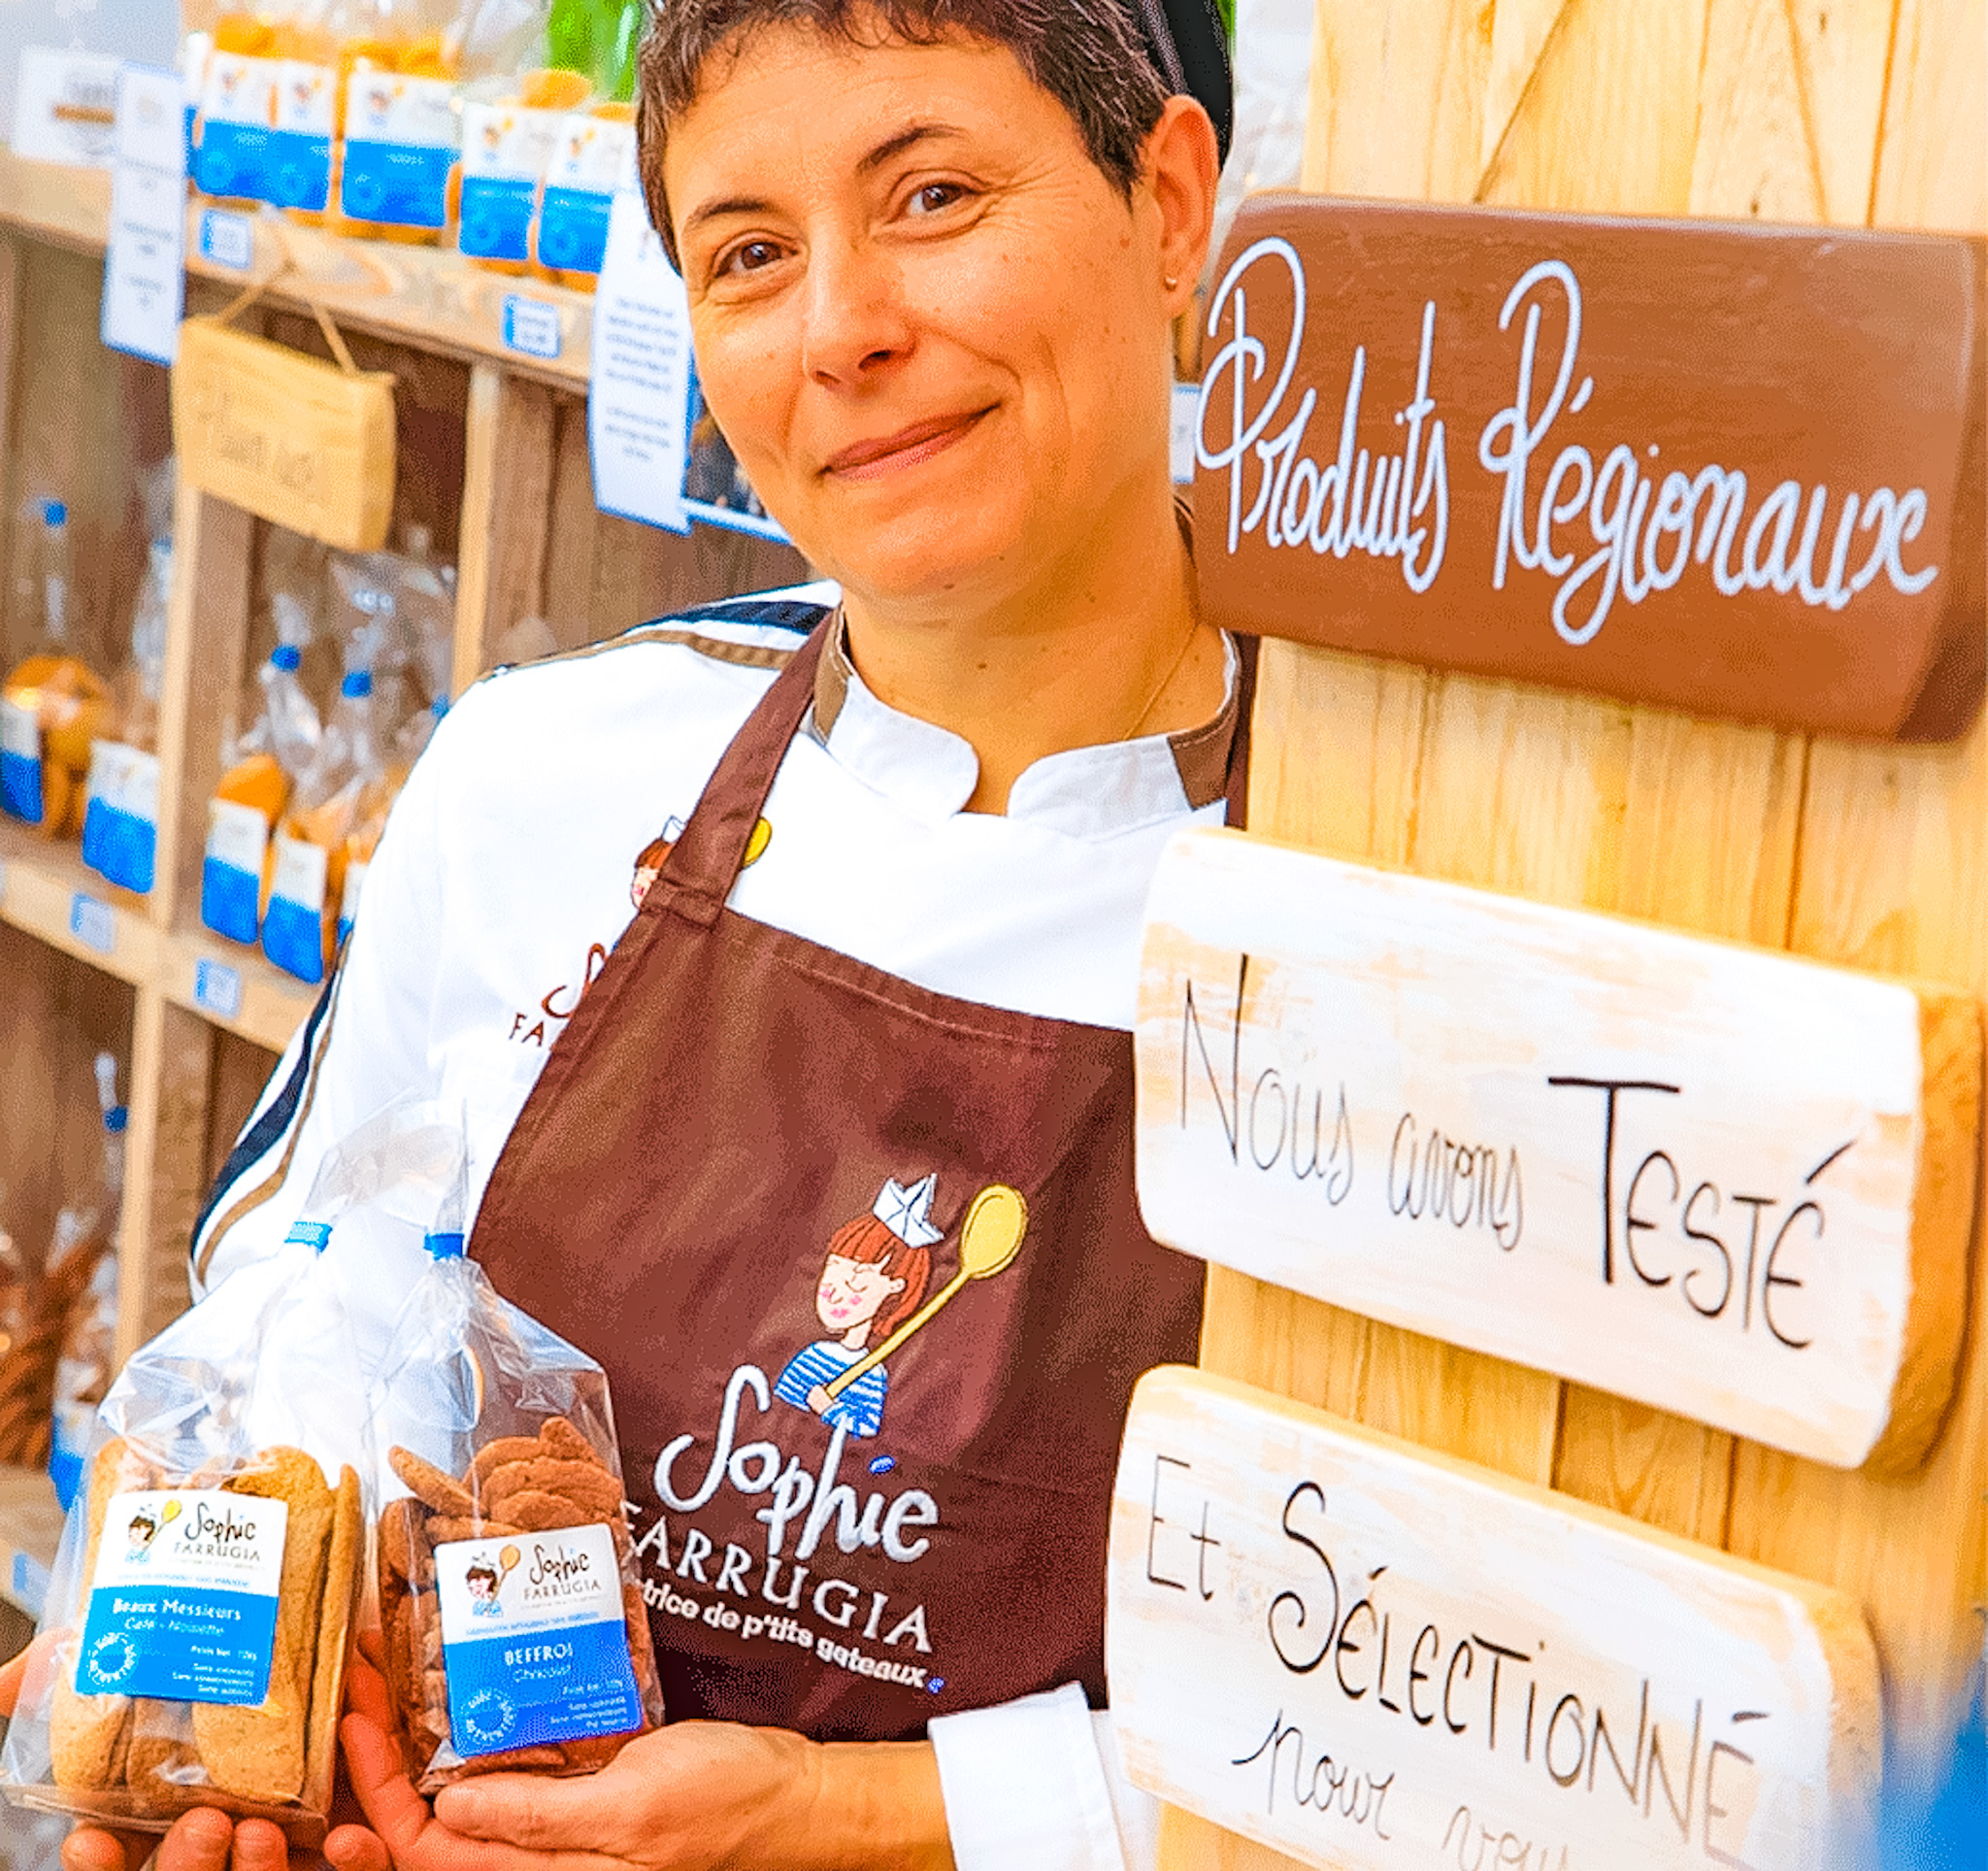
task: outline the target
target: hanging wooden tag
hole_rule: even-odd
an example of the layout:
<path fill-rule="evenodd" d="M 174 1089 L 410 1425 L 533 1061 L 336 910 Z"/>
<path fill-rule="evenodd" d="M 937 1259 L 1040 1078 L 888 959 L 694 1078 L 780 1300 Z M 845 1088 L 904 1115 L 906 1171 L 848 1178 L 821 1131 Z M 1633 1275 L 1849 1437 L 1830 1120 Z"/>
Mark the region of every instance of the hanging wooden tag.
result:
<path fill-rule="evenodd" d="M 1198 569 L 1208 617 L 1242 631 L 1814 732 L 1912 740 L 1957 737 L 1980 708 L 1988 623 L 1983 576 L 1983 244 L 1966 239 L 1751 225 L 1745 227 L 1260 195 L 1242 207 L 1209 301 L 1195 493 Z"/>
<path fill-rule="evenodd" d="M 385 544 L 395 490 L 396 444 L 392 376 L 322 360 L 230 327 L 218 318 L 200 317 L 184 321 L 172 376 L 173 431 L 182 475 L 190 484 L 277 524 L 348 551 L 371 551 Z"/>
<path fill-rule="evenodd" d="M 1332 1871 L 1459 1865 L 1806 1871 L 1853 1863 L 1877 1782 L 1881 1718 L 1875 1648 L 1856 1608 L 1836 1594 L 1241 1385 L 1166 1366 L 1141 1380 L 1128 1420 L 1111 1510 L 1106 1667 L 1116 1738 L 1133 1783 L 1227 1828 Z"/>
<path fill-rule="evenodd" d="M 1839 1467 L 1916 1464 L 1943 1420 L 1957 1370 L 1979 1151 L 1983 1035 L 1977 1002 L 1761 951 L 1346 863 L 1220 830 L 1183 833 L 1163 855 L 1148 901 L 1136 1035 L 1138 1187 L 1144 1223 L 1164 1243 L 1382 1321 L 1579 1382 Z"/>

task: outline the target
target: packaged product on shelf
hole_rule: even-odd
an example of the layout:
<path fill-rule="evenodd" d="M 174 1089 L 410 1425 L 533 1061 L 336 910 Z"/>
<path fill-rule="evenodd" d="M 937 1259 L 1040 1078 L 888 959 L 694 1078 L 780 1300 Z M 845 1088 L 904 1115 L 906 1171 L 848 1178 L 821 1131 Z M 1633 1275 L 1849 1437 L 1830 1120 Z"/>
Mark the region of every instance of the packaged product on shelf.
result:
<path fill-rule="evenodd" d="M 92 749 L 83 830 L 83 860 L 114 883 L 140 893 L 149 892 L 154 881 L 159 785 L 157 719 L 164 671 L 173 553 L 171 537 L 154 537 L 134 611 L 130 659 L 119 680 L 119 738 L 97 740 Z"/>
<path fill-rule="evenodd" d="M 598 1365 L 497 1294 L 463 1249 L 465 1165 L 436 1214 L 427 1239 L 433 1265 L 406 1301 L 373 1393 L 379 1483 L 378 1579 L 389 1689 L 418 1787 L 426 1794 L 468 1775 L 502 1770 L 562 1775 L 597 1771 L 632 1737 L 659 1725 L 664 1715 L 636 1558 L 623 1516 L 624 1489 L 606 1378 Z"/>
<path fill-rule="evenodd" d="M 202 883 L 202 921 L 210 930 L 248 944 L 257 941 L 272 881 L 274 832 L 288 802 L 294 778 L 314 767 L 323 739 L 319 716 L 299 679 L 302 654 L 314 634 L 308 610 L 295 594 L 280 590 L 272 601 L 280 641 L 259 676 L 264 699 L 255 724 L 224 756 L 226 769 L 212 799 Z"/>
<path fill-rule="evenodd" d="M 320 1845 L 327 1825 L 347 1641 L 364 1564 L 363 1478 L 371 1474 L 364 1385 L 334 1282 L 312 1248 L 292 1247 L 244 1269 L 133 1356 L 98 1410 L 86 1468 L 51 1574 L 38 1643 L 0 1758 L 0 1784 L 14 1802 L 157 1832 L 195 1805 L 275 1821 L 297 1847 Z"/>
<path fill-rule="evenodd" d="M 613 194 L 633 171 L 635 152 L 633 105 L 607 101 L 566 117 L 560 122 L 543 189 L 535 241 L 534 266 L 544 277 L 583 291 L 593 291 L 605 253 Z"/>
<path fill-rule="evenodd" d="M 98 1257 L 85 1290 L 67 1315 L 53 1377 L 51 1400 L 51 1439 L 48 1468 L 60 1505 L 67 1511 L 80 1483 L 94 1417 L 114 1375 L 118 1298 L 119 1260 L 114 1245 Z M 104 1133 L 103 1180 L 100 1194 L 102 1223 L 107 1239 L 116 1224 L 123 1189 L 125 1111 L 116 1099 L 116 1060 L 109 1053 L 100 1053 L 93 1063 Z"/>
<path fill-rule="evenodd" d="M 321 213 L 329 197 L 336 82 L 328 41 L 315 18 L 315 0 L 275 0 L 253 11 L 225 12 L 214 21 L 196 126 L 195 185 L 215 197 Z"/>
<path fill-rule="evenodd" d="M 540 194 L 564 116 L 586 98 L 587 81 L 576 73 L 547 69 L 525 75 L 506 96 L 494 101 L 464 101 L 458 250 L 495 272 L 524 275 L 531 257 L 531 229 Z"/>
<path fill-rule="evenodd" d="M 92 1285 L 102 1264 L 115 1256 L 114 1243 L 123 1182 L 125 1112 L 115 1101 L 115 1061 L 101 1053 L 94 1064 L 102 1139 L 101 1174 L 94 1186 L 65 1206 L 57 1217 L 42 1275 L 30 1286 L 20 1331 L 0 1361 L 0 1461 L 38 1466 L 50 1464 L 52 1449 L 51 1415 L 56 1370 L 74 1315 L 92 1305 Z"/>
<path fill-rule="evenodd" d="M 270 893 L 263 919 L 262 946 L 269 960 L 309 984 L 322 981 L 336 952 L 338 913 L 350 834 L 365 820 L 386 785 L 387 771 L 376 721 L 371 673 L 360 668 L 348 674 L 312 767 L 298 779 L 275 837 Z"/>
<path fill-rule="evenodd" d="M 0 684 L 0 809 L 51 838 L 81 835 L 91 744 L 104 732 L 113 707 L 110 686 L 81 657 L 71 642 L 71 544 L 66 505 L 57 499 L 32 500 L 17 531 L 19 554 L 16 578 L 16 618 L 33 633 L 31 652 Z"/>
<path fill-rule="evenodd" d="M 451 179 L 460 150 L 455 60 L 446 30 L 452 8 L 442 0 L 337 0 L 327 20 L 336 45 L 339 208 L 332 222 L 341 232 L 429 243 L 447 223 Z"/>

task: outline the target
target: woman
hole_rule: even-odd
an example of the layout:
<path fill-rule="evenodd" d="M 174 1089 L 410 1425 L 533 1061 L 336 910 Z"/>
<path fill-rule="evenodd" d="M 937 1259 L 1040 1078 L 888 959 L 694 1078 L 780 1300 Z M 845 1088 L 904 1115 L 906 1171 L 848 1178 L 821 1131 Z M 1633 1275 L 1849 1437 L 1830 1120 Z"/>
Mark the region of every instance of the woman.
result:
<path fill-rule="evenodd" d="M 1247 660 L 1200 618 L 1169 474 L 1170 334 L 1205 263 L 1220 142 L 1188 74 L 1226 117 L 1226 69 L 1203 1 L 1057 0 L 673 0 L 655 11 L 643 56 L 643 183 L 684 278 L 704 394 L 759 496 L 834 585 L 714 608 L 480 685 L 449 716 L 395 809 L 342 971 L 239 1145 L 195 1239 L 198 1283 L 280 1243 L 323 1148 L 411 1087 L 468 1113 L 481 1199 L 471 1246 L 501 1289 L 607 1365 L 651 1596 L 753 1615 L 654 1622 L 673 1724 L 587 1780 L 486 1777 L 421 1804 L 397 1769 L 374 1676 L 360 1671 L 343 1739 L 372 1830 L 334 1838 L 342 1866 L 378 1865 L 381 1840 L 407 1871 L 523 1871 L 564 1853 L 658 1866 L 1117 1866 L 1141 1821 L 1101 1714 L 1104 1554 L 1110 1484 L 1129 1390 L 1143 1369 L 1195 1353 L 1202 1272 L 1143 1234 L 1133 1194 L 1130 1041 L 1141 911 L 1153 863 L 1179 826 L 1238 816 Z M 918 1188 L 936 1311 L 890 1354 L 888 1406 L 874 1436 L 775 1394 L 795 1349 L 814 1337 L 816 1248 L 888 1182 Z M 115 1848 L 95 1833 L 71 1848 L 79 1868 Z M 673 816 L 685 821 L 658 867 L 651 845 Z"/>

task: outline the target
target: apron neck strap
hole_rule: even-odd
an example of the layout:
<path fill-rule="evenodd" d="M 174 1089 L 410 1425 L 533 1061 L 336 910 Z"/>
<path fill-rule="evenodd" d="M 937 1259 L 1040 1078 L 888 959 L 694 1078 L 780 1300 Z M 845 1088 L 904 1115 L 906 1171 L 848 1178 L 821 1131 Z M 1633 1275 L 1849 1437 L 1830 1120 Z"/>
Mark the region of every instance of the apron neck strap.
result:
<path fill-rule="evenodd" d="M 706 929 L 714 925 L 743 867 L 749 843 L 787 750 L 813 701 L 817 667 L 830 632 L 839 626 L 839 611 L 816 625 L 780 673 L 726 750 L 643 905 L 643 914 L 670 912 Z M 1236 725 L 1230 748 L 1226 791 L 1228 826 L 1242 828 L 1246 822 L 1249 742 L 1259 647 L 1254 637 L 1237 637 L 1239 667 Z"/>
<path fill-rule="evenodd" d="M 714 925 L 744 864 L 749 842 L 788 748 L 813 701 L 817 665 L 839 611 L 817 624 L 787 663 L 727 748 L 643 905 L 643 914 L 670 912 L 706 929 Z"/>

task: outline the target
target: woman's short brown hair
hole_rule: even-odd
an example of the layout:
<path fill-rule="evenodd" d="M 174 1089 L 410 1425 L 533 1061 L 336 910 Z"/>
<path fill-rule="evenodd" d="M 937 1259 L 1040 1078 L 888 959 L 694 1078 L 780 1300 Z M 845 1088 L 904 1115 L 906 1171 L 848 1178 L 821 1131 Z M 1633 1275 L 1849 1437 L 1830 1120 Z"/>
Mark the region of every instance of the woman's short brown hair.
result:
<path fill-rule="evenodd" d="M 1169 91 L 1144 46 L 1132 0 L 648 0 L 648 17 L 640 53 L 639 129 L 642 181 L 651 218 L 674 258 L 675 247 L 661 175 L 668 127 L 693 104 L 713 56 L 734 56 L 757 31 L 798 24 L 860 47 L 893 40 L 933 45 L 958 34 L 1009 48 L 1031 78 L 1064 106 L 1079 130 L 1091 159 L 1119 191 L 1128 197 L 1141 170 L 1143 146 L 1164 109 Z"/>

